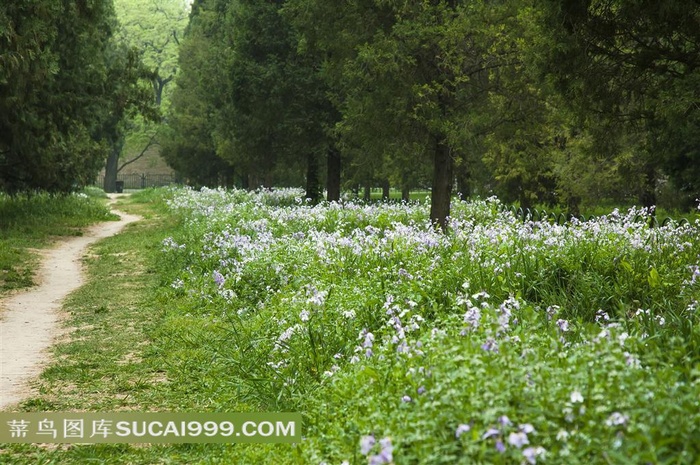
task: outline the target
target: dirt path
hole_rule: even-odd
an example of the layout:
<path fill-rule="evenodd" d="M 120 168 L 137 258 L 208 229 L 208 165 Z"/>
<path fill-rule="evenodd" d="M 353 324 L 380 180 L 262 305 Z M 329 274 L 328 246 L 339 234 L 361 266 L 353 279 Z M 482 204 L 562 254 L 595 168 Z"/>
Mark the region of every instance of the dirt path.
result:
<path fill-rule="evenodd" d="M 0 410 L 17 403 L 30 395 L 29 382 L 39 374 L 49 357 L 48 349 L 56 337 L 61 333 L 60 311 L 64 298 L 83 284 L 81 258 L 89 245 L 99 240 L 116 234 L 126 225 L 141 218 L 118 211 L 113 211 L 121 216 L 121 220 L 101 223 L 86 230 L 83 236 L 61 241 L 55 248 L 43 251 L 40 269 L 36 272 L 39 285 L 0 301 Z"/>

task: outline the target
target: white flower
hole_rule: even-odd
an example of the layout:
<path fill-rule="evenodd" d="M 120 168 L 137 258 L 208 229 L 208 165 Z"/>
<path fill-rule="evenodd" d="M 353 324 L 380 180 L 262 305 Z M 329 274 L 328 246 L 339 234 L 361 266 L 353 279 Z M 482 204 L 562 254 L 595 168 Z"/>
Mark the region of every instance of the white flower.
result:
<path fill-rule="evenodd" d="M 570 398 L 572 403 L 580 403 L 584 401 L 584 399 L 582 395 L 579 391 L 576 390 L 571 393 Z"/>
<path fill-rule="evenodd" d="M 625 425 L 628 421 L 629 417 L 619 412 L 615 412 L 610 415 L 606 421 L 606 425 L 610 427 L 615 426 Z"/>

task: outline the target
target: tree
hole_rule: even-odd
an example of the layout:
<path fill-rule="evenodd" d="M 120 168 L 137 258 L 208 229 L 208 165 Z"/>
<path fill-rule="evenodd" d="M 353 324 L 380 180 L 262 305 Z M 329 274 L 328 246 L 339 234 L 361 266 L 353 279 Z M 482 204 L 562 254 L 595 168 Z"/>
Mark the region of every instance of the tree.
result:
<path fill-rule="evenodd" d="M 365 172 L 360 176 L 387 176 L 386 167 L 421 165 L 429 160 L 432 170 L 431 220 L 445 230 L 450 210 L 455 164 L 465 159 L 466 150 L 474 147 L 473 140 L 483 136 L 491 123 L 478 115 L 486 113 L 491 82 L 490 71 L 508 64 L 509 56 L 490 51 L 496 37 L 491 34 L 504 11 L 500 2 L 487 5 L 477 1 L 390 2 L 369 0 L 338 3 L 327 0 L 291 0 L 297 25 L 304 35 L 304 41 L 325 56 L 324 75 L 334 97 L 334 102 L 342 117 L 338 127 L 340 146 L 349 156 L 352 165 Z M 394 177 L 404 178 L 405 173 Z"/>
<path fill-rule="evenodd" d="M 5 2 L 0 7 L 0 121 L 0 188 L 9 191 L 40 189 L 56 192 L 70 191 L 91 181 L 104 161 L 107 145 L 103 129 L 110 124 L 111 112 L 125 82 L 116 83 L 108 79 L 115 69 L 129 61 L 116 58 L 122 51 L 115 47 L 111 39 L 115 24 L 111 1 L 28 0 L 24 2 Z"/>
<path fill-rule="evenodd" d="M 181 0 L 152 0 L 145 2 L 130 0 L 115 0 L 115 7 L 119 21 L 116 38 L 121 45 L 136 52 L 140 65 L 137 78 L 151 83 L 152 89 L 151 93 L 155 108 L 165 111 L 169 108 L 171 95 L 170 84 L 175 77 L 178 67 L 177 60 L 178 48 L 187 20 L 187 4 Z M 158 136 L 162 129 L 159 115 L 152 109 L 121 120 L 121 124 L 114 127 L 111 139 L 110 150 L 105 168 L 104 191 L 111 192 L 115 191 L 117 175 L 124 167 L 142 157 L 150 147 L 160 145 Z M 137 155 L 129 160 L 119 163 L 125 147 L 137 147 Z"/>
<path fill-rule="evenodd" d="M 608 144 L 623 149 L 608 156 L 612 159 L 631 147 L 635 153 L 633 167 L 628 174 L 643 187 L 638 194 L 640 201 L 649 206 L 656 202 L 655 190 L 660 170 L 664 170 L 681 188 L 700 194 L 700 182 L 692 181 L 698 161 L 694 138 L 697 132 L 691 129 L 697 117 L 698 87 L 698 46 L 700 39 L 697 19 L 700 9 L 699 5 L 678 0 L 659 2 L 648 0 L 580 0 L 563 3 L 549 0 L 542 3 L 545 16 L 540 28 L 542 65 L 543 73 L 552 78 L 584 127 L 592 129 L 593 133 L 610 139 L 611 133 L 623 139 L 624 143 Z M 594 129 L 601 125 L 608 130 L 604 131 Z"/>
<path fill-rule="evenodd" d="M 217 142 L 214 136 L 214 129 L 217 123 L 215 119 L 220 103 L 219 98 L 224 85 L 222 69 L 227 58 L 223 52 L 224 38 L 222 21 L 226 3 L 213 0 L 199 0 L 194 2 L 188 26 L 180 47 L 178 61 L 180 68 L 172 98 L 172 106 L 168 113 L 168 120 L 162 150 L 162 154 L 170 166 L 191 183 L 201 185 L 232 185 L 236 175 L 242 184 L 244 174 L 240 171 L 235 172 L 232 165 L 217 155 Z"/>

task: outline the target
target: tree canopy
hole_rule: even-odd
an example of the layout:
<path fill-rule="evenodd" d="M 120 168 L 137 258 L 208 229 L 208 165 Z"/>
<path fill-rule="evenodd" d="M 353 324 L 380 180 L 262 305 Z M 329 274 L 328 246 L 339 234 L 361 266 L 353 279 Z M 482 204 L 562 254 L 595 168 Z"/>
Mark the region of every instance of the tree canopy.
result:
<path fill-rule="evenodd" d="M 319 202 L 324 184 L 330 201 L 339 199 L 341 187 L 397 186 L 406 194 L 412 188 L 432 189 L 431 219 L 438 227 L 447 228 L 452 194 L 497 196 L 525 207 L 540 204 L 559 204 L 575 214 L 581 206 L 606 200 L 689 208 L 700 195 L 698 88 L 700 6 L 678 0 L 659 2 L 648 0 L 442 0 L 395 2 L 383 0 L 332 1 L 328 0 L 194 0 L 188 18 L 183 0 L 116 1 L 122 26 L 118 29 L 111 1 L 30 0 L 0 7 L 0 184 L 5 191 L 39 187 L 61 191 L 86 181 L 111 149 L 117 155 L 126 135 L 139 131 L 154 140 L 130 115 L 147 114 L 160 104 L 168 129 L 158 133 L 167 161 L 194 184 L 237 184 L 248 187 L 305 184 L 309 200 Z"/>
<path fill-rule="evenodd" d="M 53 0 L 29 0 L 21 2 L 4 2 L 0 7 L 0 190 L 12 192 L 33 189 L 64 192 L 89 183 L 103 164 L 109 144 L 109 130 L 116 115 L 120 116 L 143 106 L 137 75 L 138 62 L 128 49 L 119 46 L 113 39 L 116 22 L 112 2 L 107 0 L 83 1 Z"/>

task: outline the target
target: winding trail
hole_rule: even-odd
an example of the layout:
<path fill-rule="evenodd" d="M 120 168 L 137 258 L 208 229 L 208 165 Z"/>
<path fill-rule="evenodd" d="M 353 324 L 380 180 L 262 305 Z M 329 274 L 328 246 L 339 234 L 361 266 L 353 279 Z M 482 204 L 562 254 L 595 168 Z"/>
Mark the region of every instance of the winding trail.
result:
<path fill-rule="evenodd" d="M 29 386 L 30 381 L 38 375 L 50 356 L 48 350 L 57 336 L 61 334 L 60 312 L 64 299 L 73 291 L 80 287 L 84 281 L 81 260 L 88 246 L 101 239 L 116 235 L 128 224 L 137 221 L 140 217 L 113 210 L 122 219 L 98 224 L 87 229 L 82 236 L 60 241 L 56 247 L 42 252 L 41 264 L 37 274 L 39 285 L 22 292 L 0 300 L 0 411 L 21 401 L 31 394 Z"/>

